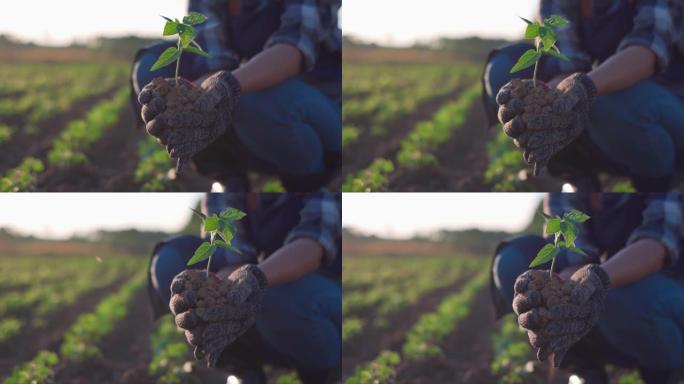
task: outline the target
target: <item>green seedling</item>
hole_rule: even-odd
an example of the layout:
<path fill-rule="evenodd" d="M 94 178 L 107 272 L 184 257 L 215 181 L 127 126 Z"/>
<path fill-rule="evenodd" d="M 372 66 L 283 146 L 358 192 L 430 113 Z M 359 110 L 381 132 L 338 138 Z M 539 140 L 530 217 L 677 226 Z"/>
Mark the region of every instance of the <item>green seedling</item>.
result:
<path fill-rule="evenodd" d="M 552 277 L 554 269 L 556 257 L 563 248 L 580 254 L 587 257 L 585 252 L 575 246 L 575 241 L 579 233 L 578 224 L 587 221 L 590 217 L 582 212 L 574 209 L 564 214 L 562 218 L 558 216 L 552 217 L 542 212 L 542 214 L 546 220 L 545 234 L 554 235 L 554 243 L 545 245 L 538 253 L 528 267 L 532 268 L 545 263 L 551 260 L 551 267 L 549 273 Z"/>
<path fill-rule="evenodd" d="M 232 245 L 232 241 L 237 230 L 235 223 L 247 215 L 243 212 L 234 208 L 229 208 L 219 213 L 208 216 L 194 209 L 191 210 L 202 220 L 204 231 L 210 235 L 210 241 L 205 241 L 197 248 L 192 257 L 187 263 L 188 266 L 198 263 L 205 260 L 209 259 L 206 270 L 208 276 L 210 272 L 211 259 L 215 251 L 219 248 L 223 248 L 228 249 L 237 253 L 242 253 Z"/>
<path fill-rule="evenodd" d="M 177 47 L 168 47 L 160 56 L 151 68 L 152 72 L 172 64 L 175 60 L 176 64 L 175 76 L 177 86 L 179 82 L 179 73 L 181 56 L 183 52 L 188 52 L 203 56 L 210 56 L 195 40 L 197 32 L 194 26 L 201 24 L 207 21 L 207 17 L 197 12 L 192 12 L 183 18 L 182 22 L 177 19 L 172 19 L 162 16 L 166 21 L 163 32 L 163 36 L 171 36 L 178 35 Z"/>
<path fill-rule="evenodd" d="M 524 38 L 534 40 L 535 49 L 530 49 L 523 53 L 516 64 L 511 68 L 510 73 L 515 73 L 530 67 L 534 64 L 533 81 L 533 86 L 536 86 L 538 63 L 542 55 L 548 55 L 566 61 L 570 61 L 559 49 L 556 45 L 557 39 L 556 28 L 563 26 L 570 22 L 557 15 L 552 15 L 541 22 L 528 20 L 524 18 L 520 17 L 527 25 Z"/>

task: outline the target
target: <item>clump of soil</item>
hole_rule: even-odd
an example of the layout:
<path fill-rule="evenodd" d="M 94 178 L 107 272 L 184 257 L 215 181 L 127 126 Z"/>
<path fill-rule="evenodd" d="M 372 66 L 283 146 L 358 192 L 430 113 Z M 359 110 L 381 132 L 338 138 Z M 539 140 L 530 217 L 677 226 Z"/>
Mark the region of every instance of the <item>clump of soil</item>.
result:
<path fill-rule="evenodd" d="M 524 110 L 523 115 L 528 114 L 550 113 L 552 110 L 551 106 L 560 93 L 559 89 L 550 88 L 545 84 L 541 82 L 537 82 L 537 87 L 533 86 L 533 82 L 529 80 L 514 79 L 510 81 L 512 85 L 511 95 L 515 98 L 521 99 L 524 103 Z"/>
<path fill-rule="evenodd" d="M 155 97 L 159 97 L 165 101 L 165 110 L 162 115 L 169 110 L 180 111 L 189 111 L 193 109 L 194 103 L 202 94 L 202 89 L 195 86 L 187 80 L 181 79 L 177 86 L 174 79 L 166 79 L 158 77 L 152 81 L 153 88 L 152 92 Z"/>
<path fill-rule="evenodd" d="M 175 279 L 171 288 L 173 293 L 184 291 L 186 296 L 191 303 L 174 303 L 174 299 L 180 300 L 180 297 L 173 296 L 171 306 L 178 305 L 182 308 L 185 304 L 198 308 L 205 308 L 218 306 L 227 304 L 227 299 L 230 288 L 229 281 L 218 279 L 215 274 L 211 273 L 207 274 L 205 270 L 190 269 L 185 271 L 184 275 L 185 279 Z M 187 328 L 182 325 L 177 324 L 183 328 Z"/>
<path fill-rule="evenodd" d="M 540 271 L 530 272 L 530 281 L 528 287 L 531 290 L 538 290 L 541 294 L 541 305 L 542 309 L 539 311 L 543 325 L 550 320 L 550 309 L 562 304 L 568 304 L 570 301 L 570 294 L 577 283 L 571 280 L 563 280 L 557 275 L 549 276 L 548 271 Z"/>

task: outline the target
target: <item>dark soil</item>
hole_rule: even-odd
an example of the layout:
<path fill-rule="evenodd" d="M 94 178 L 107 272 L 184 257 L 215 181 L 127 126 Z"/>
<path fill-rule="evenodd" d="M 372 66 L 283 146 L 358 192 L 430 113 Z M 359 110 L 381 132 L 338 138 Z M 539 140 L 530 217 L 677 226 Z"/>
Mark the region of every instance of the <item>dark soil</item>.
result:
<path fill-rule="evenodd" d="M 476 103 L 469 113 L 465 122 L 436 152 L 437 165 L 430 167 L 420 167 L 416 169 L 399 168 L 391 177 L 388 189 L 392 191 L 482 191 L 490 188 L 486 185 L 483 178 L 488 162 L 486 146 L 489 139 L 485 114 L 480 103 Z"/>
<path fill-rule="evenodd" d="M 356 367 L 375 358 L 380 352 L 387 349 L 396 351 L 401 349 L 407 332 L 423 314 L 435 310 L 444 297 L 458 290 L 469 278 L 465 277 L 449 286 L 437 289 L 425 295 L 414 305 L 390 316 L 392 322 L 385 327 L 381 328 L 376 327 L 370 323 L 373 318 L 374 311 L 371 309 L 355 314 L 362 318 L 369 320 L 369 324 L 364 328 L 361 334 L 357 335 L 344 343 L 342 354 L 342 376 L 347 377 L 351 375 Z"/>
<path fill-rule="evenodd" d="M 42 330 L 24 329 L 21 334 L 5 343 L 0 344 L 0 377 L 8 376 L 11 372 L 13 367 L 21 363 L 32 359 L 40 350 L 58 350 L 63 340 L 64 333 L 82 313 L 91 311 L 104 296 L 117 290 L 126 279 L 122 279 L 106 287 L 94 290 L 79 298 L 75 304 L 54 314 L 48 322 L 48 327 Z M 20 319 L 26 317 L 19 316 Z"/>
<path fill-rule="evenodd" d="M 102 101 L 112 97 L 119 88 L 119 85 L 97 97 L 88 98 L 77 103 L 67 112 L 58 115 L 48 120 L 37 124 L 38 129 L 36 133 L 32 134 L 21 129 L 16 132 L 9 141 L 0 146 L 0 175 L 20 164 L 27 157 L 35 157 L 44 160 L 54 140 L 68 123 L 73 120 L 81 117 L 89 110 L 97 104 Z M 10 121 L 8 124 L 21 123 L 17 121 Z"/>
<path fill-rule="evenodd" d="M 445 356 L 427 360 L 421 363 L 403 362 L 398 370 L 397 382 L 418 384 L 439 383 L 487 384 L 496 382 L 496 378 L 489 373 L 489 365 L 494 355 L 491 343 L 491 337 L 496 328 L 492 306 L 489 299 L 489 293 L 487 289 L 481 289 L 474 299 L 471 308 L 471 312 L 468 317 L 458 324 L 457 329 L 441 345 Z"/>
<path fill-rule="evenodd" d="M 144 373 L 147 369 L 147 363 L 152 359 L 152 354 L 149 344 L 149 336 L 153 331 L 154 326 L 150 304 L 145 292 L 141 291 L 135 298 L 129 310 L 129 315 L 123 320 L 117 324 L 115 328 L 99 345 L 104 357 L 95 359 L 83 364 L 69 363 L 57 367 L 55 378 L 56 382 L 68 384 L 104 383 L 126 383 L 135 384 L 149 383 L 154 381 Z"/>
<path fill-rule="evenodd" d="M 373 134 L 370 129 L 364 130 L 357 140 L 349 147 L 344 149 L 342 160 L 342 171 L 340 176 L 332 182 L 332 188 L 339 189 L 347 176 L 367 167 L 377 158 L 381 157 L 386 158 L 393 157 L 398 151 L 403 140 L 415 127 L 418 122 L 430 119 L 434 114 L 445 102 L 457 98 L 464 88 L 463 84 L 449 94 L 435 98 L 422 105 L 410 116 L 404 117 L 387 127 L 387 135 L 381 135 Z M 363 126 L 370 126 L 370 121 L 358 123 Z"/>

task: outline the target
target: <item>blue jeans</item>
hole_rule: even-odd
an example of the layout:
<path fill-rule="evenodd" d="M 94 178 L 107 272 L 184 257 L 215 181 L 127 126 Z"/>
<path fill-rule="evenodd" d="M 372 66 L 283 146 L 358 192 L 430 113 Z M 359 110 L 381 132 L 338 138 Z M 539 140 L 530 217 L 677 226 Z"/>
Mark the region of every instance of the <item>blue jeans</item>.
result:
<path fill-rule="evenodd" d="M 684 155 L 684 101 L 659 84 L 647 80 L 638 83 L 626 89 L 597 97 L 594 107 L 591 112 L 591 126 L 586 133 L 586 140 L 602 155 L 597 159 L 595 155 L 588 161 L 602 170 L 616 175 L 632 177 L 636 184 L 645 184 L 644 189 L 660 189 L 654 187 L 649 188 L 647 184 L 667 184 L 680 168 L 679 163 Z M 532 68 L 513 74 L 508 73 L 524 50 L 531 48 L 528 44 L 520 43 L 507 46 L 492 53 L 486 65 L 483 79 L 485 107 L 491 124 L 495 124 L 497 107 L 495 100 L 496 94 L 501 87 L 513 78 L 532 78 Z M 538 78 L 543 81 L 548 81 L 560 73 L 557 59 L 544 56 L 539 65 Z"/>
<path fill-rule="evenodd" d="M 299 79 L 291 79 L 271 88 L 242 95 L 234 113 L 233 122 L 228 133 L 193 158 L 199 172 L 220 180 L 231 174 L 251 171 L 280 176 L 285 187 L 290 191 L 303 192 L 315 190 L 325 185 L 334 175 L 341 165 L 341 84 L 323 84 L 314 86 Z M 162 51 L 173 44 L 161 42 L 138 53 L 132 76 L 133 89 L 136 94 L 155 77 L 174 77 L 175 66 L 168 66 L 152 73 L 149 69 Z M 206 61 L 203 57 L 187 54 L 181 58 L 180 75 L 192 81 L 209 72 Z"/>
<path fill-rule="evenodd" d="M 581 361 L 585 359 L 594 359 L 593 363 L 602 365 L 607 363 L 644 369 L 652 371 L 666 371 L 684 368 L 684 284 L 667 277 L 661 273 L 656 273 L 638 282 L 609 290 L 606 301 L 606 310 L 595 329 L 586 337 L 572 347 L 568 354 L 568 361 Z M 503 244 L 495 257 L 492 273 L 495 292 L 507 306 L 506 311 L 510 313 L 514 294 L 513 287 L 516 278 L 525 271 L 537 252 L 546 242 L 543 238 L 536 236 L 521 236 Z M 582 260 L 574 255 L 564 254 L 557 261 L 561 269 L 566 266 L 581 264 Z M 548 265 L 540 267 L 548 269 Z"/>
<path fill-rule="evenodd" d="M 225 350 L 218 364 L 234 367 L 258 367 L 264 364 L 287 368 L 296 369 L 305 383 L 322 383 L 341 363 L 341 335 L 342 313 L 341 302 L 342 292 L 340 284 L 314 273 L 290 283 L 266 289 L 263 298 L 263 309 L 258 315 L 254 326 Z M 159 314 L 159 305 L 164 305 L 163 311 L 168 312 L 168 303 L 170 299 L 170 284 L 174 276 L 188 268 L 206 269 L 206 261 L 189 267 L 185 265 L 196 248 L 201 242 L 201 238 L 194 236 L 180 236 L 163 243 L 155 249 L 150 266 L 151 297 L 155 311 Z M 212 265 L 212 270 L 217 270 L 224 265 Z"/>

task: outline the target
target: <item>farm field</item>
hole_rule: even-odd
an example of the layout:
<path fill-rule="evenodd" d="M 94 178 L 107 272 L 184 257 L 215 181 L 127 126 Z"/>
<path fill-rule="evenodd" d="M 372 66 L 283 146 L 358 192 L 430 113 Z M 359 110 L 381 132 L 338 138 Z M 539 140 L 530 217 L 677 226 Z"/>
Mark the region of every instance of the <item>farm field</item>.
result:
<path fill-rule="evenodd" d="M 489 256 L 475 256 L 457 252 L 423 253 L 418 252 L 412 255 L 396 250 L 412 246 L 404 242 L 395 245 L 387 244 L 387 254 L 376 247 L 367 247 L 374 253 L 364 253 L 362 244 L 353 245 L 353 255 L 346 254 L 343 279 L 343 382 L 349 384 L 395 383 L 465 383 L 469 384 L 512 383 L 567 383 L 570 374 L 561 370 L 553 372 L 546 364 L 537 362 L 525 334 L 519 329 L 513 316 L 509 315 L 496 322 L 489 294 Z M 611 370 L 611 383 L 641 383 L 637 373 Z"/>
<path fill-rule="evenodd" d="M 138 128 L 130 103 L 130 91 L 128 83 L 130 64 L 123 61 L 104 62 L 62 61 L 57 62 L 27 61 L 6 62 L 0 65 L 0 191 L 128 191 L 209 190 L 211 182 L 192 174 L 183 175 L 176 180 L 172 162 L 166 157 L 164 149 L 149 139 L 142 128 Z"/>
<path fill-rule="evenodd" d="M 409 50 L 379 50 L 374 55 L 371 48 L 359 49 L 365 54 L 359 54 L 351 49 L 343 63 L 344 82 L 343 87 L 343 161 L 342 174 L 334 184 L 348 192 L 373 191 L 560 191 L 563 185 L 561 180 L 545 176 L 533 178 L 531 168 L 524 163 L 521 153 L 498 126 L 489 127 L 482 104 L 481 76 L 484 62 L 473 59 L 441 58 L 429 62 Z M 633 191 L 630 181 L 602 175 L 601 182 L 604 187 L 616 192 Z"/>
<path fill-rule="evenodd" d="M 165 150 L 139 126 L 131 105 L 131 93 L 129 83 L 130 63 L 120 59 L 108 61 L 100 59 L 91 61 L 79 56 L 79 61 L 70 61 L 60 57 L 58 61 L 51 61 L 51 54 L 39 56 L 34 60 L 8 60 L 0 65 L 0 192 L 41 191 L 210 191 L 213 180 L 202 177 L 189 167 L 181 174 L 175 173 L 175 162 L 170 159 Z M 259 176 L 252 184 L 265 191 L 282 191 L 279 181 Z"/>
<path fill-rule="evenodd" d="M 164 384 L 225 383 L 228 374 L 215 370 L 208 370 L 195 361 L 182 333 L 177 330 L 170 315 L 153 322 L 146 289 L 147 256 L 112 254 L 87 255 L 78 250 L 72 254 L 68 252 L 52 253 L 64 243 L 47 254 L 0 254 L 0 282 L 2 289 L 0 296 L 0 384 L 51 383 L 155 383 Z M 294 384 L 299 382 L 293 373 L 270 370 L 270 383 Z"/>

